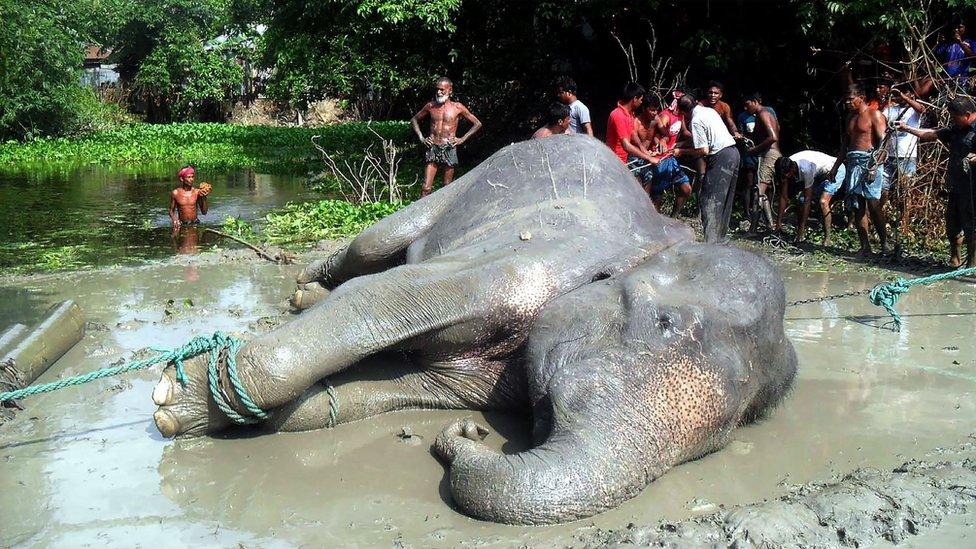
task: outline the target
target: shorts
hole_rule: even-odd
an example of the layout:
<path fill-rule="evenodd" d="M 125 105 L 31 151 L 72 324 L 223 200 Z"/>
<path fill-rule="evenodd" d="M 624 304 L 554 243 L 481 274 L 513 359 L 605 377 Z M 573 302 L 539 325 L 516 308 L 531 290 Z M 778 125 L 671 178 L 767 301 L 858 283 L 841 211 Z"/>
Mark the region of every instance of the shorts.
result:
<path fill-rule="evenodd" d="M 636 169 L 635 173 L 643 183 L 651 188 L 651 196 L 655 198 L 662 195 L 670 188 L 690 184 L 690 180 L 674 157 L 665 158 L 655 166 L 650 164 L 644 160 L 636 157 L 628 157 L 628 164 L 632 164 Z"/>
<path fill-rule="evenodd" d="M 947 236 L 951 239 L 963 232 L 967 238 L 972 238 L 976 233 L 976 205 L 974 205 L 973 187 L 971 183 L 967 188 L 959 188 L 964 186 L 959 186 L 950 190 L 947 206 L 946 216 Z"/>
<path fill-rule="evenodd" d="M 827 178 L 815 185 L 819 190 L 821 192 L 834 195 L 843 187 L 846 179 L 846 168 L 844 164 L 841 164 L 838 168 L 834 179 Z"/>
<path fill-rule="evenodd" d="M 847 177 L 845 182 L 852 195 L 861 196 L 869 200 L 880 200 L 883 182 L 884 169 L 877 169 L 873 178 L 868 179 L 869 169 L 873 161 L 871 151 L 849 151 L 845 159 L 845 165 L 847 169 Z"/>
<path fill-rule="evenodd" d="M 189 226 L 200 225 L 202 221 L 198 218 L 190 221 L 180 221 L 181 226 Z"/>
<path fill-rule="evenodd" d="M 759 157 L 759 161 L 757 173 L 757 181 L 761 183 L 772 183 L 774 180 L 774 167 L 776 160 L 782 156 L 781 152 L 777 149 L 773 149 L 771 148 Z"/>
<path fill-rule="evenodd" d="M 916 171 L 916 159 L 913 157 L 889 157 L 884 164 L 882 189 L 885 190 L 889 189 L 892 183 L 899 175 L 905 177 L 912 177 Z"/>
<path fill-rule="evenodd" d="M 448 144 L 439 145 L 435 144 L 430 146 L 425 155 L 425 162 L 429 164 L 433 163 L 441 166 L 454 167 L 458 165 L 458 158 L 455 146 Z"/>

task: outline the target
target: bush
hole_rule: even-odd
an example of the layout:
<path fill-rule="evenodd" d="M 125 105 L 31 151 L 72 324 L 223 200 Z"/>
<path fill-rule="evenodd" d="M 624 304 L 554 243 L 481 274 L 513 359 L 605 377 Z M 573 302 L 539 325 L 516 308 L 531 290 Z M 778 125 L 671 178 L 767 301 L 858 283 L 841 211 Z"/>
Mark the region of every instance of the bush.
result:
<path fill-rule="evenodd" d="M 318 202 L 290 204 L 278 212 L 269 213 L 265 218 L 266 224 L 264 228 L 265 239 L 272 244 L 296 243 L 330 239 L 357 234 L 370 225 L 404 207 L 406 203 L 379 202 L 356 204 L 340 200 L 323 200 Z"/>

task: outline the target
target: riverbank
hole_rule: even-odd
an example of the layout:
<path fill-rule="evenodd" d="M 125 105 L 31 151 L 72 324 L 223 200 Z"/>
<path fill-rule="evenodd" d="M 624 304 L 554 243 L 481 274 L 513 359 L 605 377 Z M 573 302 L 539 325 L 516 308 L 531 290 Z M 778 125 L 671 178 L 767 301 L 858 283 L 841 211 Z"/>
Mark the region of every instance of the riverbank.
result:
<path fill-rule="evenodd" d="M 900 516 L 863 490 L 862 486 L 903 486 L 902 478 L 924 483 L 939 473 L 908 466 L 906 474 L 890 473 L 909 460 L 959 460 L 958 454 L 935 451 L 967 444 L 976 418 L 974 345 L 976 288 L 955 281 L 911 290 L 897 306 L 907 322 L 899 334 L 878 328 L 888 316 L 862 297 L 788 308 L 785 328 L 796 347 L 801 367 L 792 395 L 763 421 L 736 430 L 729 446 L 700 460 L 678 466 L 618 509 L 574 524 L 527 528 L 485 523 L 457 513 L 441 488 L 445 472 L 427 449 L 445 423 L 468 416 L 491 426 L 487 444 L 509 453 L 530 444 L 526 418 L 512 414 L 459 411 L 414 411 L 391 414 L 318 432 L 173 441 L 161 440 L 152 425 L 151 389 L 159 374 L 159 367 L 28 399 L 24 410 L 0 429 L 0 455 L 6 461 L 0 491 L 25 496 L 0 500 L 2 544 L 122 544 L 136 536 L 145 542 L 289 546 L 328 541 L 357 545 L 444 546 L 583 545 L 660 539 L 661 528 L 702 536 L 721 533 L 713 526 L 759 512 L 753 504 L 767 499 L 780 507 L 762 507 L 780 518 L 807 494 L 843 492 L 845 508 L 882 509 L 880 516 Z M 230 333 L 261 334 L 293 318 L 285 300 L 303 263 L 330 254 L 341 241 L 323 241 L 291 266 L 272 265 L 241 249 L 176 257 L 140 266 L 5 278 L 0 284 L 0 321 L 33 323 L 51 302 L 76 298 L 90 321 L 87 337 L 37 382 L 93 371 L 148 346 L 171 347 L 218 329 Z M 839 272 L 797 267 L 776 259 L 783 271 L 788 300 L 858 290 L 903 273 L 878 268 L 878 272 Z M 892 525 L 900 540 L 937 534 L 961 544 L 965 529 L 948 530 L 964 501 L 951 509 L 907 514 L 915 529 Z M 873 541 L 873 514 L 853 531 L 859 541 Z M 866 467 L 890 472 L 869 478 L 858 472 L 853 493 L 846 474 Z M 922 486 L 884 494 L 929 496 Z M 810 539 L 825 539 L 831 532 L 815 528 Z M 948 473 L 965 474 L 966 465 L 953 465 Z M 139 506 L 124 505 L 136 492 Z M 406 427 L 413 436 L 396 436 Z"/>
<path fill-rule="evenodd" d="M 350 122 L 317 128 L 254 126 L 208 123 L 184 123 L 160 125 L 134 124 L 77 139 L 47 138 L 23 142 L 0 143 L 0 173 L 55 169 L 76 165 L 93 164 L 108 166 L 161 163 L 193 164 L 200 169 L 211 170 L 253 169 L 265 173 L 304 173 L 321 170 L 320 157 L 310 139 L 319 135 L 318 144 L 341 159 L 362 155 L 363 151 L 377 140 L 373 132 L 403 147 L 416 142 L 407 122 Z"/>

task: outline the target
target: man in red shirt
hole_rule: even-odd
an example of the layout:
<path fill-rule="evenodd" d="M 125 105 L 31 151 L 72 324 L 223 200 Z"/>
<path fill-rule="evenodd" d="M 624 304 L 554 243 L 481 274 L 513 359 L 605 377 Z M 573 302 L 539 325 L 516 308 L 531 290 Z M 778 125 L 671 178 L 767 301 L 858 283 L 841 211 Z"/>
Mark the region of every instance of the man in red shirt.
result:
<path fill-rule="evenodd" d="M 640 107 L 645 91 L 643 87 L 636 83 L 632 82 L 626 85 L 616 107 L 611 113 L 608 120 L 606 135 L 606 143 L 621 160 L 626 165 L 629 154 L 638 157 L 644 154 L 631 140 L 634 128 L 635 111 Z"/>

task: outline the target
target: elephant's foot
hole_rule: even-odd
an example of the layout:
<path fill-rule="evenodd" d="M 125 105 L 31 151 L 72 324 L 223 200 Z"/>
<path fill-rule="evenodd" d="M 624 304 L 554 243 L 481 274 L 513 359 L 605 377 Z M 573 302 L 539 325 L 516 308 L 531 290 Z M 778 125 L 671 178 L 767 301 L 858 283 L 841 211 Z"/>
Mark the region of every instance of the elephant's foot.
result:
<path fill-rule="evenodd" d="M 291 297 L 289 301 L 292 307 L 299 310 L 305 310 L 326 297 L 330 293 L 319 282 L 299 283 L 295 292 Z"/>
<path fill-rule="evenodd" d="M 158 383 L 153 390 L 152 399 L 159 407 L 153 416 L 157 428 L 164 437 L 194 437 L 217 431 L 231 425 L 231 422 L 218 407 L 210 393 L 207 372 L 209 355 L 205 353 L 184 361 L 185 385 L 177 380 L 175 367 L 170 365 L 165 368 Z"/>
<path fill-rule="evenodd" d="M 459 450 L 464 446 L 482 442 L 489 434 L 489 430 L 470 419 L 461 419 L 444 428 L 434 441 L 434 449 L 437 454 L 448 463 L 452 463 Z"/>

